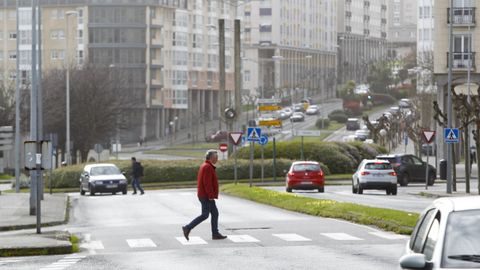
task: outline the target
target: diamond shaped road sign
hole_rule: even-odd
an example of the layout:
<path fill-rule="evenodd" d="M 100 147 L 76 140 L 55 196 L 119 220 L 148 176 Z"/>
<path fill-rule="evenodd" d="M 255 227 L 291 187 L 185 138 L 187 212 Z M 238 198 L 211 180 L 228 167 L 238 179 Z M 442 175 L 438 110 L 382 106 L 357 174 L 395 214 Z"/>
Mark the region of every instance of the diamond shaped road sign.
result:
<path fill-rule="evenodd" d="M 232 132 L 229 134 L 231 141 L 232 141 L 234 145 L 236 145 L 240 144 L 243 133 L 241 132 Z"/>
<path fill-rule="evenodd" d="M 434 137 L 435 137 L 435 131 L 431 131 L 425 130 L 424 132 L 423 130 L 423 135 L 425 140 L 427 143 L 431 143 L 432 142 Z"/>

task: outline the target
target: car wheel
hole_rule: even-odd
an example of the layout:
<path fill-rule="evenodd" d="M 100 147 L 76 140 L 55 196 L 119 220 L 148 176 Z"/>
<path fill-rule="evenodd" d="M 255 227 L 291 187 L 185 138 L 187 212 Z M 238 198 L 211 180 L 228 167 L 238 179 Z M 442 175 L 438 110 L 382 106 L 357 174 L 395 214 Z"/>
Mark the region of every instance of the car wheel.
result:
<path fill-rule="evenodd" d="M 122 192 L 123 195 L 126 195 L 127 193 L 127 189 L 124 189 Z"/>
<path fill-rule="evenodd" d="M 95 196 L 95 191 L 89 184 L 89 190 L 90 196 Z"/>
<path fill-rule="evenodd" d="M 397 185 L 396 185 L 392 187 L 391 190 L 391 194 L 393 195 L 397 195 Z"/>
<path fill-rule="evenodd" d="M 435 177 L 434 172 L 429 172 L 429 174 L 428 185 L 430 186 L 434 185 L 436 179 L 436 175 Z"/>
<path fill-rule="evenodd" d="M 81 185 L 80 186 L 80 194 L 81 196 L 85 195 L 85 191 L 83 189 Z"/>
<path fill-rule="evenodd" d="M 391 192 L 390 188 L 386 188 L 386 195 L 390 195 L 391 193 Z"/>
<path fill-rule="evenodd" d="M 292 188 L 288 188 L 287 186 L 286 191 L 286 192 L 291 193 L 292 192 Z"/>
<path fill-rule="evenodd" d="M 353 180 L 352 181 L 352 193 L 355 194 L 357 193 L 357 189 L 355 187 Z"/>
<path fill-rule="evenodd" d="M 324 193 L 324 187 L 320 187 L 319 189 L 318 187 L 318 192 L 320 193 Z"/>
<path fill-rule="evenodd" d="M 400 184 L 402 186 L 408 186 L 409 180 L 410 182 L 409 175 L 407 173 L 403 173 Z"/>
<path fill-rule="evenodd" d="M 361 184 L 359 184 L 358 187 L 358 194 L 363 194 L 363 188 Z"/>

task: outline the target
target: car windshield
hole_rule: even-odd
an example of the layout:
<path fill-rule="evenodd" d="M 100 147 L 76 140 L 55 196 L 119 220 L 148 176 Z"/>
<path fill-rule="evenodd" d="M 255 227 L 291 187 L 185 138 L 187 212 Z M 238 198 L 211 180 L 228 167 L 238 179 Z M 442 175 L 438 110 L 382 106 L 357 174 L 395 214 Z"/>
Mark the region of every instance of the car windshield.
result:
<path fill-rule="evenodd" d="M 293 166 L 293 172 L 297 172 L 312 171 L 318 171 L 320 170 L 320 166 L 316 164 L 298 164 Z"/>
<path fill-rule="evenodd" d="M 90 175 L 92 176 L 107 175 L 112 175 L 121 174 L 120 170 L 116 167 L 112 166 L 99 166 L 97 167 L 92 167 L 90 171 Z"/>
<path fill-rule="evenodd" d="M 377 157 L 377 159 L 380 159 L 389 161 L 390 163 L 394 163 L 396 162 L 396 158 L 392 157 Z"/>
<path fill-rule="evenodd" d="M 370 170 L 391 170 L 392 168 L 390 163 L 380 163 L 376 162 L 378 163 L 368 163 L 365 165 L 365 169 Z"/>
<path fill-rule="evenodd" d="M 480 210 L 469 210 L 467 211 L 463 211 L 453 212 L 449 215 L 445 235 L 445 239 L 442 260 L 442 268 L 473 268 L 478 269 L 480 266 L 480 215 Z"/>

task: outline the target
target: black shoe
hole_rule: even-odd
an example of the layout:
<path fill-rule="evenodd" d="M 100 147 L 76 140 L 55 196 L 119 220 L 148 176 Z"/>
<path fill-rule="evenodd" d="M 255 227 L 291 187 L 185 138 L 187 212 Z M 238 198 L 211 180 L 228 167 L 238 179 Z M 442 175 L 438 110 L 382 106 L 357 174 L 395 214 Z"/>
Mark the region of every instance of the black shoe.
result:
<path fill-rule="evenodd" d="M 134 192 L 133 191 L 132 195 L 136 195 L 138 193 Z"/>
<path fill-rule="evenodd" d="M 219 233 L 215 234 L 213 234 L 212 237 L 213 240 L 222 240 L 227 238 L 227 236 L 222 235 Z"/>
<path fill-rule="evenodd" d="M 140 195 L 144 195 L 145 193 L 143 190 Z"/>
<path fill-rule="evenodd" d="M 182 226 L 183 234 L 187 241 L 189 241 L 189 234 L 191 230 L 187 228 L 184 226 Z"/>

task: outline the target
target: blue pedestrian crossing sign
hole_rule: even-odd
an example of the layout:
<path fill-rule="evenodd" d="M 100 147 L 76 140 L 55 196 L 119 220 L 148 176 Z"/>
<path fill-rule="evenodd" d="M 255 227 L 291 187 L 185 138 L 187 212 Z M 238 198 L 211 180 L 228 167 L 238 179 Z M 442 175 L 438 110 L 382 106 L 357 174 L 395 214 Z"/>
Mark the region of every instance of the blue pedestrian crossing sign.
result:
<path fill-rule="evenodd" d="M 254 142 L 260 142 L 261 132 L 261 128 L 252 127 L 248 127 L 247 132 L 247 141 Z"/>
<path fill-rule="evenodd" d="M 262 146 L 267 144 L 268 142 L 268 137 L 264 135 L 263 134 L 260 138 L 259 144 L 262 145 Z"/>
<path fill-rule="evenodd" d="M 459 135 L 459 129 L 457 128 L 444 128 L 444 137 L 445 143 L 459 143 L 460 138 Z"/>

